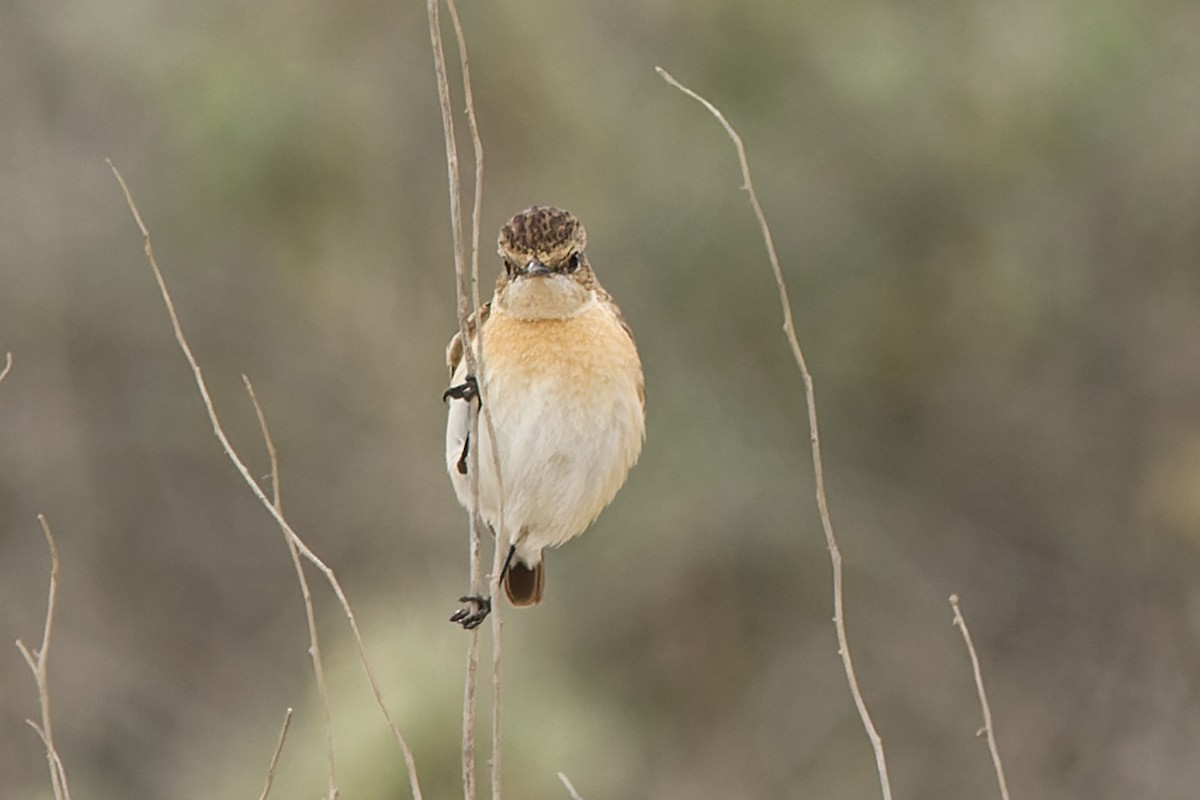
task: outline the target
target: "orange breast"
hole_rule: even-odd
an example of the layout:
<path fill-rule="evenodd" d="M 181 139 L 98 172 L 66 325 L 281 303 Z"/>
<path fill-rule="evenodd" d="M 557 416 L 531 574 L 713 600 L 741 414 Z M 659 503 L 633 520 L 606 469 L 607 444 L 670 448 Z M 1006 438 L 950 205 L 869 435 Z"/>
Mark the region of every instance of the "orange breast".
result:
<path fill-rule="evenodd" d="M 634 343 L 621 325 L 603 306 L 599 305 L 566 319 L 524 320 L 501 313 L 493 313 L 483 330 L 483 356 L 490 384 L 503 391 L 519 391 L 521 384 L 531 385 L 551 383 L 566 394 L 565 400 L 580 398 L 595 389 L 613 382 L 635 381 L 640 391 L 641 367 Z"/>

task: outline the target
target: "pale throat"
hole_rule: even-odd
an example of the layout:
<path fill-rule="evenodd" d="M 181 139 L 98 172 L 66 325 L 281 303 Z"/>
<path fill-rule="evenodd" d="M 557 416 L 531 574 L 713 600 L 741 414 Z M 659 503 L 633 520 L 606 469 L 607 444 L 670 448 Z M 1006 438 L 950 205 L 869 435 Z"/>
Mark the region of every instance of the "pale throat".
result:
<path fill-rule="evenodd" d="M 594 292 L 567 276 L 555 274 L 543 277 L 530 277 L 518 278 L 507 284 L 497 293 L 495 304 L 498 309 L 514 317 L 528 320 L 565 319 L 581 313 L 596 301 Z"/>

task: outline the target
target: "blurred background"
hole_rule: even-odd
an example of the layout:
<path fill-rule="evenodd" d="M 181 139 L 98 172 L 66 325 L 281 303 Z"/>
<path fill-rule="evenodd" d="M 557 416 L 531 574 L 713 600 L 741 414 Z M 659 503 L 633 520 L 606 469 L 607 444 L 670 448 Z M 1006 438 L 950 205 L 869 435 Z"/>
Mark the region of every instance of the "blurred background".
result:
<path fill-rule="evenodd" d="M 550 556 L 545 604 L 505 615 L 504 768 L 507 797 L 562 799 L 559 770 L 588 798 L 862 798 L 879 796 L 872 755 L 846 688 L 832 627 L 830 569 L 813 497 L 801 382 L 784 342 L 775 288 L 729 141 L 709 115 L 654 74 L 659 64 L 718 104 L 743 136 L 785 269 L 818 394 L 831 508 L 846 560 L 846 619 L 864 693 L 885 741 L 897 798 L 996 797 L 968 660 L 946 599 L 958 592 L 981 655 L 1014 798 L 1193 798 L 1200 781 L 1200 183 L 1200 5 L 1182 0 L 1037 0 L 601 3 L 462 0 L 486 160 L 482 273 L 486 290 L 498 271 L 494 234 L 511 213 L 538 202 L 571 208 L 588 226 L 591 260 L 637 334 L 647 376 L 648 442 L 630 481 L 589 534 Z M 457 797 L 461 695 L 467 636 L 445 621 L 467 584 L 465 522 L 443 470 L 443 347 L 456 325 L 444 153 L 423 2 L 57 2 L 0 4 L 0 348 L 16 361 L 0 388 L 0 643 L 0 796 L 24 800 L 49 797 L 33 682 L 11 641 L 40 642 L 49 561 L 35 515 L 46 514 L 61 548 L 61 592 L 50 666 L 54 730 L 76 798 L 257 798 L 285 708 L 297 708 L 272 797 L 317 798 L 325 791 L 322 730 L 300 594 L 281 536 L 218 447 L 142 253 L 142 241 L 103 158 L 112 157 L 130 183 L 230 437 L 258 475 L 268 464 L 239 375 L 251 375 L 281 451 L 284 507 L 298 532 L 336 570 L 357 613 L 387 701 L 413 746 L 426 798 Z M 342 616 L 326 586 L 313 579 L 333 701 L 340 788 L 346 800 L 408 797 L 402 762 L 364 681 Z"/>

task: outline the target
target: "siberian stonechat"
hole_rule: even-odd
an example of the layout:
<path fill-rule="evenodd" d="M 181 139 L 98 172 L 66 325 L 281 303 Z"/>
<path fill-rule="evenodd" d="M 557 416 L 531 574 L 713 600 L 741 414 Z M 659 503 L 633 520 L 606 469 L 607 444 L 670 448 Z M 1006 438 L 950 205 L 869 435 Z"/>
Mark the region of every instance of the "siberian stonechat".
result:
<path fill-rule="evenodd" d="M 586 230 L 570 211 L 536 206 L 516 214 L 499 232 L 499 251 L 504 267 L 492 298 L 469 323 L 468 330 L 476 352 L 481 354 L 487 408 L 496 436 L 495 448 L 481 419 L 478 429 L 479 511 L 501 546 L 509 548 L 500 579 L 513 606 L 537 605 L 544 595 L 545 548 L 558 546 L 584 532 L 615 495 L 639 456 L 644 438 L 644 378 L 634 338 L 612 297 L 601 287 L 585 255 Z M 451 382 L 446 441 L 447 468 L 459 501 L 469 510 L 471 501 L 468 477 L 470 447 L 476 447 L 468 428 L 468 403 L 478 402 L 477 377 L 468 374 L 461 338 L 456 333 L 446 350 Z M 450 619 L 468 628 L 480 624 L 490 609 L 489 598 L 474 597 Z M 500 477 L 495 474 L 493 451 L 499 456 Z M 503 490 L 503 531 L 500 527 L 501 486 Z"/>

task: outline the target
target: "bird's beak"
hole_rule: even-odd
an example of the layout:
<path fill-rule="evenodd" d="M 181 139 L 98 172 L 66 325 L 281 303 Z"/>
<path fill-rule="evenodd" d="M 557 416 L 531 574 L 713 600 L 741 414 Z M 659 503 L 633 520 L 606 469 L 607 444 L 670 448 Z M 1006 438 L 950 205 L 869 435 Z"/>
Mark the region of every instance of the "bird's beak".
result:
<path fill-rule="evenodd" d="M 526 266 L 523 273 L 525 277 L 539 277 L 549 275 L 552 271 L 537 259 L 533 259 Z"/>

